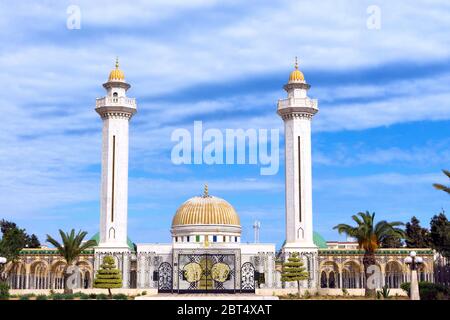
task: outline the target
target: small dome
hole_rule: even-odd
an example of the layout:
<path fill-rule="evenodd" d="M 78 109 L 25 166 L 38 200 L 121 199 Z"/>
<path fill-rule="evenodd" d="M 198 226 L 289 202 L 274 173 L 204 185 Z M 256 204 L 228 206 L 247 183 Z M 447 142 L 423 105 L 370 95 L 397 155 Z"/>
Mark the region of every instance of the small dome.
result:
<path fill-rule="evenodd" d="M 240 226 L 240 219 L 233 207 L 228 202 L 223 199 L 209 195 L 207 186 L 205 186 L 205 191 L 203 196 L 198 196 L 191 198 L 182 204 L 178 209 L 172 221 L 172 226 L 189 225 L 233 225 Z"/>
<path fill-rule="evenodd" d="M 287 83 L 304 82 L 305 82 L 305 79 L 303 73 L 299 70 L 298 69 L 298 64 L 297 59 L 296 57 L 295 64 L 295 70 L 291 72 L 290 76 L 289 77 L 289 82 Z"/>
<path fill-rule="evenodd" d="M 329 247 L 328 246 L 326 240 L 318 233 L 314 231 L 313 234 L 313 241 L 316 246 L 321 249 L 325 249 Z"/>
<path fill-rule="evenodd" d="M 119 64 L 118 59 L 117 57 L 116 62 L 115 69 L 112 70 L 109 75 L 108 81 L 125 81 L 125 76 L 122 70 L 119 69 Z"/>

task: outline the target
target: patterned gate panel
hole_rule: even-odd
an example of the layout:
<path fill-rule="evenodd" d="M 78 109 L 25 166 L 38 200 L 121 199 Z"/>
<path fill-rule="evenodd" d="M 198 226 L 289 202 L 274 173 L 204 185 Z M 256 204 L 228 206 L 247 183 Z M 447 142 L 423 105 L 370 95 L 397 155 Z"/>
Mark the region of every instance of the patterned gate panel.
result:
<path fill-rule="evenodd" d="M 242 281 L 241 282 L 241 291 L 244 292 L 255 292 L 255 269 L 252 263 L 248 262 L 247 262 L 242 265 L 241 272 Z"/>
<path fill-rule="evenodd" d="M 158 292 L 172 292 L 173 288 L 173 279 L 172 266 L 167 262 L 162 262 L 158 269 Z"/>
<path fill-rule="evenodd" d="M 178 288 L 179 292 L 235 292 L 235 254 L 179 254 L 178 259 L 179 272 L 178 277 Z"/>

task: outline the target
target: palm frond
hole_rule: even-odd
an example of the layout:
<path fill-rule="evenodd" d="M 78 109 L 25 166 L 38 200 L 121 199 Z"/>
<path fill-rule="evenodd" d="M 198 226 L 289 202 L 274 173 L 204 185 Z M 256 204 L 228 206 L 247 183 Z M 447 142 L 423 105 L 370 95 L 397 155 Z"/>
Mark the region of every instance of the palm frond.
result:
<path fill-rule="evenodd" d="M 449 178 L 450 178 L 450 171 L 443 169 L 445 170 L 442 170 L 445 175 Z"/>
<path fill-rule="evenodd" d="M 444 185 L 435 183 L 434 185 L 433 183 L 434 188 L 438 190 L 441 190 L 445 192 L 450 193 L 450 187 L 448 187 Z"/>
<path fill-rule="evenodd" d="M 96 241 L 92 240 L 87 241 L 83 243 L 83 241 L 87 234 L 87 232 L 80 230 L 76 235 L 74 228 L 70 232 L 66 232 L 59 230 L 61 238 L 61 243 L 60 243 L 49 235 L 47 235 L 47 241 L 57 248 L 60 255 L 63 256 L 66 261 L 69 265 L 73 263 L 76 260 L 83 250 L 96 245 Z"/>

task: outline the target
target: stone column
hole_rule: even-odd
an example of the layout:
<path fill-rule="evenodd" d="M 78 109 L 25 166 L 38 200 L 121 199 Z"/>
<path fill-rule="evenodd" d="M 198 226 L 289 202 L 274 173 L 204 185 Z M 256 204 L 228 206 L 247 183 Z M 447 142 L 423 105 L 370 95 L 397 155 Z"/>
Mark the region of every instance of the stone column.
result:
<path fill-rule="evenodd" d="M 267 279 L 266 284 L 267 282 L 267 287 L 273 288 L 274 287 L 273 278 L 273 273 L 275 268 L 274 263 L 274 258 L 272 253 L 269 253 L 268 256 L 267 262 L 268 266 Z"/>
<path fill-rule="evenodd" d="M 411 282 L 410 295 L 410 299 L 413 300 L 420 300 L 419 288 L 418 283 L 417 270 L 412 270 L 411 273 Z"/>
<path fill-rule="evenodd" d="M 123 264 L 122 262 L 123 268 L 122 272 L 123 280 L 123 288 L 129 288 L 129 279 L 130 279 L 129 275 L 130 271 L 129 264 L 129 253 L 125 253 L 121 256 L 123 257 Z"/>
<path fill-rule="evenodd" d="M 139 288 L 145 288 L 145 277 L 147 269 L 147 267 L 145 263 L 146 258 L 146 254 L 142 253 L 140 254 L 139 255 L 138 262 L 139 280 Z"/>

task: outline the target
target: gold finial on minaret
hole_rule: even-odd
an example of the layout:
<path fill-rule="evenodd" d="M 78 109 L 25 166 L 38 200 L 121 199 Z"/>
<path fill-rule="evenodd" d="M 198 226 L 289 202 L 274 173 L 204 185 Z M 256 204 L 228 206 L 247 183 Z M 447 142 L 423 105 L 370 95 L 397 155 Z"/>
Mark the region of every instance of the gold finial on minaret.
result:
<path fill-rule="evenodd" d="M 206 184 L 205 183 L 203 196 L 204 198 L 209 197 L 208 186 L 208 184 Z"/>
<path fill-rule="evenodd" d="M 304 75 L 303 74 L 298 68 L 298 59 L 296 55 L 295 58 L 295 68 L 290 74 L 288 84 L 293 83 L 305 83 Z"/>
<path fill-rule="evenodd" d="M 115 69 L 113 69 L 110 73 L 108 80 L 109 81 L 120 81 L 124 82 L 125 80 L 124 72 L 119 69 L 119 60 L 118 56 L 116 56 Z"/>

